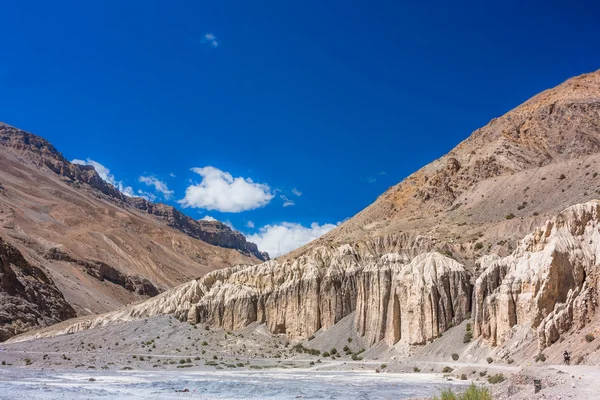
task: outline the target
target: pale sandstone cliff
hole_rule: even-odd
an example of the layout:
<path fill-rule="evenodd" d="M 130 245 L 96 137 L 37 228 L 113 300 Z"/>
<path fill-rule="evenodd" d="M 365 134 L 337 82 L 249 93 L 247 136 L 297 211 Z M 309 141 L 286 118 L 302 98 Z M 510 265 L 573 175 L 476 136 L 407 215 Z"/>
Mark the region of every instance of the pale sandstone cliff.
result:
<path fill-rule="evenodd" d="M 193 323 L 204 322 L 231 330 L 240 329 L 254 322 L 264 323 L 272 333 L 284 333 L 292 339 L 303 339 L 322 329 L 327 329 L 355 310 L 355 328 L 368 346 L 384 341 L 391 345 L 399 342 L 409 345 L 424 344 L 433 340 L 449 327 L 462 321 L 469 311 L 471 290 L 468 275 L 459 263 L 438 253 L 423 253 L 410 261 L 398 254 L 388 254 L 378 258 L 369 255 L 361 256 L 349 244 L 336 249 L 320 248 L 295 260 L 282 263 L 271 261 L 256 266 L 239 266 L 211 272 L 201 279 L 190 282 L 141 303 L 123 308 L 100 316 L 69 321 L 47 330 L 16 338 L 15 341 L 79 331 L 99 326 L 168 313 Z"/>
<path fill-rule="evenodd" d="M 504 258 L 493 256 L 483 258 L 479 262 L 485 270 L 476 281 L 474 292 L 474 337 L 481 336 L 492 345 L 502 344 L 511 336 L 514 327 L 529 327 L 537 330 L 540 350 L 557 341 L 563 333 L 584 327 L 593 318 L 599 302 L 600 278 L 600 201 L 593 201 L 570 207 L 523 239 L 514 253 Z"/>

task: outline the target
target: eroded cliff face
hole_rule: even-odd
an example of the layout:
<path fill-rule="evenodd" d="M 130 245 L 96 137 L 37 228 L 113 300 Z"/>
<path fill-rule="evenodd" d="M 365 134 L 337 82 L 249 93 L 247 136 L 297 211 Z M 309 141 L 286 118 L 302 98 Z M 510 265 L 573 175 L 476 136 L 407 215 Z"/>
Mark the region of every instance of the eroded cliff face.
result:
<path fill-rule="evenodd" d="M 199 302 L 191 308 L 188 317 L 191 322 L 204 322 L 233 330 L 239 329 L 253 322 L 265 323 L 272 333 L 284 333 L 292 339 L 303 339 L 322 329 L 328 329 L 355 310 L 355 328 L 368 346 L 384 341 L 391 345 L 401 342 L 411 345 L 424 344 L 434 339 L 453 324 L 461 322 L 469 311 L 471 290 L 468 275 L 459 263 L 438 253 L 423 253 L 409 262 L 399 254 L 387 254 L 379 258 L 367 254 L 362 256 L 348 244 L 335 249 L 321 247 L 306 255 L 281 263 L 273 261 L 254 266 L 215 271 L 200 281 L 205 293 Z"/>
<path fill-rule="evenodd" d="M 574 328 L 579 330 L 589 322 L 598 308 L 600 284 L 600 268 L 598 264 L 600 253 L 600 200 L 570 207 L 523 239 L 513 254 L 504 258 L 489 256 L 479 261 L 485 270 L 476 282 L 474 290 L 474 337 L 481 336 L 492 345 L 500 345 L 510 337 L 514 326 L 534 328 L 537 332 L 539 348 L 543 349 L 558 340 L 562 334 Z"/>

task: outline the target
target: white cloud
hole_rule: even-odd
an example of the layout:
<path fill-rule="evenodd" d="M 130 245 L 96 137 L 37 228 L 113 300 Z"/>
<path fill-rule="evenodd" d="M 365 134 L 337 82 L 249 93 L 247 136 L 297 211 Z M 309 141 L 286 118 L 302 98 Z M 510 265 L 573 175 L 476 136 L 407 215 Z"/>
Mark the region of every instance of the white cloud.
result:
<path fill-rule="evenodd" d="M 284 195 L 280 195 L 280 198 L 284 201 L 283 206 L 283 207 L 294 206 L 295 204 L 295 202 L 291 200 Z"/>
<path fill-rule="evenodd" d="M 302 196 L 302 191 L 301 193 L 298 189 L 294 188 L 293 187 L 292 192 L 293 194 L 299 197 L 300 196 Z"/>
<path fill-rule="evenodd" d="M 220 44 L 220 43 L 216 38 L 216 36 L 212 33 L 206 33 L 203 37 L 202 41 L 203 43 L 207 43 L 211 46 L 215 48 L 217 48 Z"/>
<path fill-rule="evenodd" d="M 246 224 L 246 227 L 251 228 L 255 228 L 255 225 L 253 221 L 249 220 Z"/>
<path fill-rule="evenodd" d="M 184 207 L 201 208 L 209 210 L 216 210 L 222 212 L 230 212 L 234 213 L 259 208 L 268 204 L 274 196 L 269 186 L 265 184 L 254 183 L 250 178 L 244 178 L 240 177 L 234 178 L 230 173 L 222 171 L 212 166 L 207 166 L 202 168 L 193 168 L 192 171 L 198 174 L 202 177 L 202 181 L 187 187 L 185 197 L 177 202 Z"/>
<path fill-rule="evenodd" d="M 153 186 L 157 192 L 159 192 L 163 195 L 165 199 L 169 199 L 173 196 L 174 192 L 168 189 L 168 187 L 166 183 L 152 176 L 140 176 L 139 181 L 149 186 Z"/>
<path fill-rule="evenodd" d="M 208 215 L 204 216 L 201 220 L 206 221 L 216 221 L 218 220 Z"/>
<path fill-rule="evenodd" d="M 284 222 L 278 225 L 267 225 L 259 229 L 259 233 L 246 236 L 248 240 L 258 245 L 260 251 L 267 251 L 273 258 L 285 254 L 319 237 L 335 228 L 335 224 L 326 224 L 320 225 L 314 221 L 309 228 L 301 225 L 302 224 L 288 222 Z"/>
<path fill-rule="evenodd" d="M 132 187 L 124 185 L 122 181 L 117 181 L 108 168 L 96 161 L 89 159 L 84 160 L 76 159 L 70 161 L 74 164 L 83 165 L 89 165 L 93 166 L 96 171 L 103 180 L 108 183 L 112 185 L 125 195 L 129 197 L 145 197 L 136 195 Z"/>
<path fill-rule="evenodd" d="M 174 173 L 170 173 L 169 176 L 173 178 L 177 177 L 176 176 Z"/>

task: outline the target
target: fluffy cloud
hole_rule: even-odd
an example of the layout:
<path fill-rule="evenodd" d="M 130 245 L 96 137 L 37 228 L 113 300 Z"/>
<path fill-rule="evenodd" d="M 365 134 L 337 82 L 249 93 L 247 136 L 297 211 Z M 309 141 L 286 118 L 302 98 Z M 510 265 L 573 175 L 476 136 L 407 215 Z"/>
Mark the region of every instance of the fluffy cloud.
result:
<path fill-rule="evenodd" d="M 326 224 L 320 225 L 316 222 L 312 223 L 309 228 L 297 223 L 284 222 L 278 225 L 267 225 L 259 229 L 259 233 L 246 236 L 249 241 L 256 243 L 261 251 L 267 251 L 273 258 L 289 252 L 319 237 L 335 228 L 335 224 Z"/>
<path fill-rule="evenodd" d="M 269 186 L 265 184 L 254 183 L 250 178 L 244 178 L 240 177 L 234 178 L 230 173 L 222 171 L 212 166 L 200 168 L 193 168 L 192 171 L 203 177 L 201 182 L 187 187 L 185 197 L 177 202 L 184 208 L 189 207 L 235 213 L 262 207 L 268 204 L 274 196 Z"/>
<path fill-rule="evenodd" d="M 108 168 L 96 161 L 89 159 L 84 160 L 76 159 L 72 160 L 73 164 L 85 165 L 89 165 L 93 166 L 96 171 L 103 180 L 117 188 L 121 192 L 125 195 L 129 197 L 143 197 L 145 196 L 140 196 L 135 193 L 132 187 L 124 185 L 122 181 L 117 181 Z"/>
<path fill-rule="evenodd" d="M 302 191 L 301 193 L 298 189 L 294 188 L 293 187 L 292 192 L 293 194 L 299 197 L 300 196 L 302 196 Z"/>
<path fill-rule="evenodd" d="M 149 186 L 153 186 L 157 192 L 159 192 L 163 195 L 166 200 L 170 199 L 173 195 L 173 191 L 168 189 L 168 187 L 166 183 L 152 176 L 140 176 L 139 181 Z"/>
<path fill-rule="evenodd" d="M 254 228 L 255 226 L 254 222 L 250 220 L 246 223 L 246 227 L 250 228 Z"/>
<path fill-rule="evenodd" d="M 201 220 L 208 221 L 216 221 L 218 220 L 208 215 L 204 216 Z"/>
<path fill-rule="evenodd" d="M 206 33 L 203 37 L 202 42 L 205 43 L 206 43 L 215 48 L 216 48 L 221 44 L 219 43 L 221 42 L 217 41 L 216 36 L 212 33 Z"/>
<path fill-rule="evenodd" d="M 280 198 L 284 201 L 283 206 L 283 207 L 294 206 L 295 204 L 295 202 L 291 200 L 286 196 L 284 195 L 280 195 Z"/>

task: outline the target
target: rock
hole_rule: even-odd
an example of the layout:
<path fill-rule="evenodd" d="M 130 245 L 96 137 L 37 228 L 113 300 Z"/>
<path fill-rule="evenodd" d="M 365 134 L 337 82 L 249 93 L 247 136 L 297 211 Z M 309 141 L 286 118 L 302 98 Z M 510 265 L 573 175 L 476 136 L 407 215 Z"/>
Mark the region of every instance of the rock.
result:
<path fill-rule="evenodd" d="M 574 328 L 580 329 L 590 322 L 600 300 L 600 271 L 596 261 L 600 256 L 600 201 L 592 201 L 570 207 L 523 239 L 514 253 L 505 258 L 491 257 L 479 260 L 485 270 L 475 283 L 474 308 L 474 337 L 481 336 L 493 345 L 503 344 L 510 336 L 515 325 L 529 327 L 537 331 L 539 350 L 543 349 L 558 340 L 562 334 Z"/>
<path fill-rule="evenodd" d="M 0 238 L 0 342 L 33 328 L 47 326 L 76 316 L 75 311 L 66 301 L 52 280 L 39 268 L 30 264 L 17 249 Z"/>

